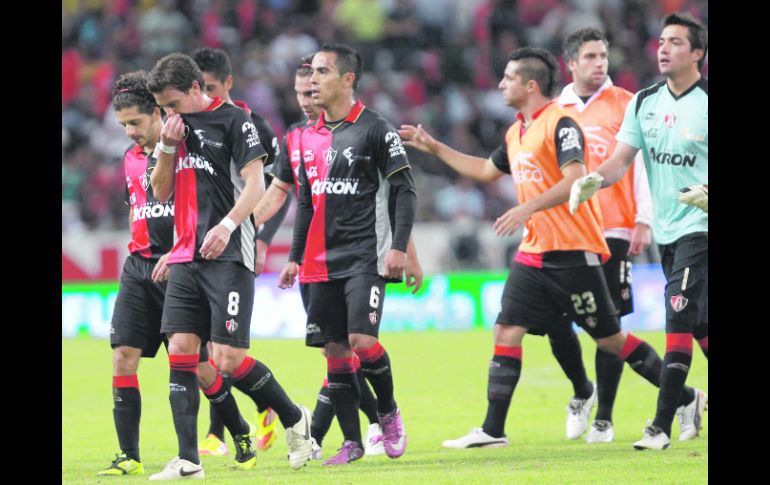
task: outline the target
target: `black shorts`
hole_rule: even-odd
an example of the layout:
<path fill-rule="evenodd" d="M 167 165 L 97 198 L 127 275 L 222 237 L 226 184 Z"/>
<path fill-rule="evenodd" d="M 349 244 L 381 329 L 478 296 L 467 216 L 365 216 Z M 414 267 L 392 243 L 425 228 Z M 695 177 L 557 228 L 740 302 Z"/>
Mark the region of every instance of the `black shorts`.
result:
<path fill-rule="evenodd" d="M 307 299 L 306 312 L 307 310 L 306 345 L 313 347 L 323 347 L 325 343 L 347 341 L 350 333 L 359 333 L 378 337 L 385 294 L 385 279 L 379 275 L 361 274 L 350 278 L 306 285 Z"/>
<path fill-rule="evenodd" d="M 195 333 L 201 338 L 202 344 L 208 341 L 240 348 L 249 348 L 250 340 L 250 323 L 253 309 L 254 291 L 254 273 L 241 264 L 229 261 L 196 261 L 187 263 L 170 264 L 169 276 L 161 326 L 161 333 Z"/>
<path fill-rule="evenodd" d="M 628 251 L 630 246 L 630 242 L 622 239 L 614 238 L 608 238 L 606 241 L 611 252 L 611 257 L 602 267 L 611 297 L 620 317 L 633 313 L 633 296 L 631 284 L 631 272 L 632 264 L 628 255 Z"/>
<path fill-rule="evenodd" d="M 502 308 L 495 324 L 522 326 L 539 335 L 548 333 L 550 329 L 569 324 L 573 320 L 595 339 L 611 336 L 620 331 L 619 320 L 601 268 L 597 266 L 587 266 L 567 268 L 536 268 L 514 263 L 507 278 L 502 297 Z"/>
<path fill-rule="evenodd" d="M 154 357 L 165 337 L 161 333 L 161 318 L 163 309 L 165 289 L 165 283 L 158 284 L 152 281 L 151 275 L 157 260 L 147 259 L 132 253 L 126 258 L 121 275 L 118 294 L 115 301 L 110 331 L 110 347 L 125 346 L 142 349 L 142 357 Z"/>
<path fill-rule="evenodd" d="M 685 236 L 670 244 L 659 246 L 662 267 L 666 280 L 665 294 L 666 316 L 666 328 L 668 333 L 686 333 L 691 331 L 693 327 L 702 321 L 707 320 L 708 264 L 708 238 L 707 233 L 694 233 Z"/>

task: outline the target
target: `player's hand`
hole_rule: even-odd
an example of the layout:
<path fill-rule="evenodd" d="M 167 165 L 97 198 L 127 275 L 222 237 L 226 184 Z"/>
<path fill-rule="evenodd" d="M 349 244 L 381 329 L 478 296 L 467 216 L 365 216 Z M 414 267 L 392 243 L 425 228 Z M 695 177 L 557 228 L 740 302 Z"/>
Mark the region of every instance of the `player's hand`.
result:
<path fill-rule="evenodd" d="M 166 262 L 168 258 L 170 253 L 166 253 L 160 257 L 154 268 L 152 272 L 151 277 L 154 282 L 158 283 L 168 280 L 169 268 Z"/>
<path fill-rule="evenodd" d="M 223 253 L 229 241 L 231 233 L 230 233 L 229 229 L 220 223 L 209 230 L 204 239 L 199 252 L 202 257 L 207 260 L 211 260 L 215 259 Z"/>
<path fill-rule="evenodd" d="M 406 253 L 395 249 L 390 249 L 386 255 L 384 262 L 384 270 L 386 278 L 401 280 L 405 270 L 407 259 Z"/>
<path fill-rule="evenodd" d="M 432 136 L 425 132 L 421 124 L 418 124 L 417 128 L 411 125 L 402 125 L 398 131 L 404 145 L 413 147 L 429 153 L 434 153 L 436 147 L 438 143 Z"/>
<path fill-rule="evenodd" d="M 601 184 L 604 179 L 601 175 L 595 172 L 592 172 L 574 181 L 570 190 L 569 207 L 570 214 L 575 214 L 580 203 L 584 202 L 594 195 L 601 187 Z"/>
<path fill-rule="evenodd" d="M 175 113 L 175 114 L 169 116 L 164 124 L 161 133 L 161 140 L 164 145 L 176 146 L 184 137 L 184 124 L 180 115 Z"/>
<path fill-rule="evenodd" d="M 257 239 L 256 244 L 255 270 L 255 275 L 258 276 L 262 273 L 266 260 L 267 253 L 268 249 L 268 245 L 264 241 Z"/>
<path fill-rule="evenodd" d="M 633 229 L 628 252 L 628 256 L 636 256 L 640 254 L 650 245 L 652 240 L 650 227 L 646 224 L 642 223 L 636 223 Z"/>
<path fill-rule="evenodd" d="M 526 203 L 508 210 L 505 214 L 497 218 L 493 226 L 495 233 L 498 237 L 502 237 L 509 236 L 515 233 L 518 228 L 525 224 L 532 217 L 532 212 Z"/>
<path fill-rule="evenodd" d="M 294 285 L 295 279 L 298 273 L 299 269 L 299 265 L 295 262 L 288 262 L 284 268 L 281 272 L 279 276 L 279 282 L 278 287 L 282 289 L 286 289 L 290 288 Z"/>
<path fill-rule="evenodd" d="M 682 189 L 680 189 L 679 201 L 683 203 L 697 208 L 707 213 L 708 213 L 708 185 L 692 185 Z"/>
<path fill-rule="evenodd" d="M 407 255 L 406 265 L 405 269 L 406 275 L 405 282 L 407 288 L 414 287 L 411 294 L 415 294 L 422 286 L 424 276 L 422 268 L 418 259 L 416 258 L 411 258 Z"/>

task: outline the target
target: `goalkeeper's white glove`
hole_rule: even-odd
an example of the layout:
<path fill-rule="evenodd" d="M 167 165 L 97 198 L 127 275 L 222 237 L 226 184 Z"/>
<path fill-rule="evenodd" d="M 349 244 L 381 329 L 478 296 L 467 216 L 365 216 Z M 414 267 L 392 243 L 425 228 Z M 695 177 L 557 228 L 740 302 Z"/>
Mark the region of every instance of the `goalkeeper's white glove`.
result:
<path fill-rule="evenodd" d="M 683 203 L 700 209 L 707 213 L 708 213 L 708 185 L 691 185 L 691 186 L 680 189 L 679 201 Z"/>
<path fill-rule="evenodd" d="M 574 181 L 570 189 L 569 210 L 571 214 L 575 213 L 580 203 L 585 202 L 599 190 L 604 179 L 601 175 L 596 172 L 592 172 L 587 175 L 580 178 Z"/>

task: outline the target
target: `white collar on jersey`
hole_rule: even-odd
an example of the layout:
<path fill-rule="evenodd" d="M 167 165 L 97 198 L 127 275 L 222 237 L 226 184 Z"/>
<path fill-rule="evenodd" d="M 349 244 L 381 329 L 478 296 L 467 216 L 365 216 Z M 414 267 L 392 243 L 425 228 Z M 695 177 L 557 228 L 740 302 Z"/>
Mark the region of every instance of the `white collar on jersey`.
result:
<path fill-rule="evenodd" d="M 558 100 L 560 106 L 575 105 L 578 112 L 583 112 L 593 100 L 597 98 L 602 92 L 613 86 L 612 80 L 608 76 L 606 80 L 600 88 L 584 103 L 580 97 L 574 92 L 574 82 L 570 83 L 564 87 L 562 92 Z"/>

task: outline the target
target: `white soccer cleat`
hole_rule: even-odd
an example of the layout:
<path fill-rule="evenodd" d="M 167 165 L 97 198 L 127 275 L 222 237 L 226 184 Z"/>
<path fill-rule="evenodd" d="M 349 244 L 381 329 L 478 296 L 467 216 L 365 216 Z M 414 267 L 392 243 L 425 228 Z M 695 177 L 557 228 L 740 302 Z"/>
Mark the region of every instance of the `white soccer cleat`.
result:
<path fill-rule="evenodd" d="M 149 477 L 150 481 L 167 480 L 194 479 L 204 479 L 204 471 L 202 465 L 197 465 L 187 460 L 175 457 L 158 473 L 154 474 Z"/>
<path fill-rule="evenodd" d="M 640 450 L 648 449 L 657 450 L 662 450 L 668 448 L 670 445 L 670 438 L 664 433 L 662 429 L 656 426 L 649 425 L 645 427 L 643 438 L 633 444 L 635 449 Z"/>
<path fill-rule="evenodd" d="M 383 442 L 384 438 L 382 430 L 378 423 L 374 423 L 369 425 L 368 431 L 364 440 L 364 444 L 365 454 L 371 456 L 383 455 L 386 453 Z"/>
<path fill-rule="evenodd" d="M 323 456 L 322 448 L 319 444 L 318 446 L 316 439 L 311 437 L 311 441 L 312 445 L 311 455 L 310 459 L 313 460 L 321 460 Z"/>
<path fill-rule="evenodd" d="M 473 428 L 467 435 L 457 439 L 443 441 L 442 446 L 448 448 L 458 449 L 473 448 L 500 448 L 508 446 L 508 439 L 504 436 L 499 438 L 495 438 L 485 433 L 482 428 Z"/>
<path fill-rule="evenodd" d="M 612 424 L 610 421 L 602 420 L 595 420 L 592 424 L 590 430 L 585 438 L 586 443 L 611 443 L 614 439 L 614 429 Z"/>
<path fill-rule="evenodd" d="M 686 406 L 681 406 L 677 409 L 676 414 L 680 427 L 680 432 L 679 441 L 684 441 L 692 439 L 699 435 L 699 432 L 702 427 L 702 416 L 707 407 L 708 397 L 706 393 L 698 389 L 694 389 L 695 394 L 695 398 L 691 403 Z"/>
<path fill-rule="evenodd" d="M 588 421 L 592 410 L 596 403 L 597 395 L 596 386 L 594 385 L 592 393 L 590 397 L 586 399 L 573 398 L 567 406 L 566 435 L 568 439 L 578 439 L 588 428 Z"/>
<path fill-rule="evenodd" d="M 311 420 L 312 420 L 310 412 L 306 406 L 298 405 L 302 415 L 299 421 L 292 426 L 286 429 L 286 438 L 289 450 L 288 458 L 291 466 L 295 470 L 305 466 L 310 458 L 312 451 L 312 443 L 310 433 Z"/>

